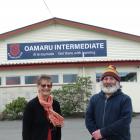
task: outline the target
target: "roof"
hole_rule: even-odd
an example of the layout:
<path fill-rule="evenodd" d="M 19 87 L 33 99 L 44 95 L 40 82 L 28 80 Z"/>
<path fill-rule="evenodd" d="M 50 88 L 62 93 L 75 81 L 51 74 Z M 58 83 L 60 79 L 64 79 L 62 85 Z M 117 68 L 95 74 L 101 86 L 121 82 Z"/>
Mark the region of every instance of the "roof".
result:
<path fill-rule="evenodd" d="M 71 66 L 72 64 L 72 66 L 76 65 L 83 66 L 85 65 L 86 66 L 104 65 L 107 63 L 107 64 L 112 63 L 120 65 L 122 64 L 123 65 L 138 65 L 139 67 L 140 63 L 140 60 L 132 59 L 134 60 L 130 59 L 126 60 L 122 59 L 118 59 L 112 60 L 108 59 L 98 60 L 79 60 L 81 59 L 77 60 L 75 58 L 75 60 L 70 59 L 68 60 L 64 60 L 58 61 L 60 60 L 56 61 L 57 60 L 51 61 L 53 60 L 49 61 L 44 61 L 44 60 L 37 62 L 39 61 L 23 62 L 14 62 L 0 63 L 0 70 L 2 66 L 3 67 L 18 66 L 34 66 L 39 65 L 52 66 L 50 65 L 54 66 L 53 65 L 57 67 L 59 65 L 65 66 L 66 65 Z"/>
<path fill-rule="evenodd" d="M 59 24 L 72 27 L 83 29 L 96 32 L 104 34 L 109 35 L 116 37 L 122 38 L 135 41 L 140 42 L 140 36 L 130 34 L 117 31 L 96 26 L 85 24 L 77 22 L 64 19 L 58 18 L 53 18 L 40 22 L 30 25 L 14 30 L 1 34 L 0 35 L 0 40 L 2 40 L 10 37 L 13 36 L 21 34 L 27 32 L 38 29 L 44 27 L 54 24 Z"/>
<path fill-rule="evenodd" d="M 77 66 L 78 67 L 86 67 L 103 66 L 109 66 L 107 65 L 112 64 L 116 66 L 135 66 L 139 67 L 140 65 L 140 60 L 109 60 L 111 61 L 105 60 L 107 61 L 104 60 L 100 61 L 82 61 L 84 62 L 79 61 L 63 62 L 47 62 L 47 63 L 42 61 L 40 62 L 25 63 L 21 63 L 1 64 L 0 67 L 0 71 L 5 69 L 9 69 L 10 67 L 10 70 L 13 69 L 18 69 L 35 68 L 41 68 L 45 67 L 54 68 L 60 67 L 62 68 L 71 67 L 69 68 Z"/>

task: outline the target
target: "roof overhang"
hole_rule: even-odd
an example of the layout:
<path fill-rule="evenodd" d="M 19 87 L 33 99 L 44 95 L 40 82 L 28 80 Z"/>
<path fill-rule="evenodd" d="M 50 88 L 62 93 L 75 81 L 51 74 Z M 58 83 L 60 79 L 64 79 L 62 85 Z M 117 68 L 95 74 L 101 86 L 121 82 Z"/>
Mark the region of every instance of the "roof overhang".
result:
<path fill-rule="evenodd" d="M 53 62 L 49 63 L 51 62 L 48 63 L 44 62 L 31 63 L 27 63 L 13 64 L 4 64 L 0 65 L 0 70 L 7 69 L 23 69 L 38 68 L 36 69 L 43 68 L 59 68 L 57 67 L 61 68 L 76 67 L 91 67 L 106 66 L 110 64 L 112 64 L 118 66 L 134 66 L 139 67 L 140 65 L 140 60 L 117 60 L 113 61 L 115 60 L 106 61 L 102 60 L 103 61 L 91 61 L 75 62 L 57 62 L 51 63 Z"/>

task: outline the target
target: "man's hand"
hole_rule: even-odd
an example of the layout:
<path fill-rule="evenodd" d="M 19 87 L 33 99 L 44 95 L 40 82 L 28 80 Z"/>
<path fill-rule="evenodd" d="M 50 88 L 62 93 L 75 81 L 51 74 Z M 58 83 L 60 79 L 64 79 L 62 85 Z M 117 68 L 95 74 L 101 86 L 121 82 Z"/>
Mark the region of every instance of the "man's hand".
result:
<path fill-rule="evenodd" d="M 100 132 L 100 129 L 97 130 L 92 133 L 92 137 L 96 140 L 98 140 L 102 138 L 102 136 Z"/>

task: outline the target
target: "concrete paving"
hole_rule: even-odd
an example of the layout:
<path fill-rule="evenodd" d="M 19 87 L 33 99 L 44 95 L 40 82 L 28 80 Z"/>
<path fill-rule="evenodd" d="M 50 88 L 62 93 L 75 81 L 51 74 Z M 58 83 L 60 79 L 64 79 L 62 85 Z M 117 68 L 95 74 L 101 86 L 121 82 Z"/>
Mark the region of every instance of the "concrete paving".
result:
<path fill-rule="evenodd" d="M 85 126 L 84 122 L 84 118 L 74 118 L 72 119 L 65 119 L 65 125 L 62 130 L 62 140 L 91 140 L 90 135 L 86 129 Z M 22 126 L 22 122 L 20 121 L 0 121 L 0 140 L 22 140 L 21 132 Z M 132 140 L 139 140 L 140 132 L 140 116 L 136 116 L 138 117 L 134 117 L 131 124 L 131 130 Z"/>

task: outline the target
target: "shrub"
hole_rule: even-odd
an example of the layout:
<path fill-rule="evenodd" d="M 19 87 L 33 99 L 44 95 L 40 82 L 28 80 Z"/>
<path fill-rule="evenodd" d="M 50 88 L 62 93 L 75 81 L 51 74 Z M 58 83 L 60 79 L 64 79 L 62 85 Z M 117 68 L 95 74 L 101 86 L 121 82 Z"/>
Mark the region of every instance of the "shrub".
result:
<path fill-rule="evenodd" d="M 60 102 L 62 113 L 65 116 L 69 116 L 75 113 L 76 112 L 84 112 L 85 110 L 85 106 L 86 106 L 89 99 L 89 97 L 91 94 L 91 82 L 90 77 L 77 77 L 77 79 L 75 83 L 71 84 L 63 85 L 61 89 L 55 90 L 52 91 L 52 92 L 54 96 L 54 98 Z"/>
<path fill-rule="evenodd" d="M 14 100 L 10 103 L 5 105 L 5 109 L 2 113 L 3 118 L 1 119 L 5 119 L 12 120 L 21 119 L 22 118 L 24 109 L 27 103 L 27 102 L 24 97 L 18 97 L 18 98 Z"/>

